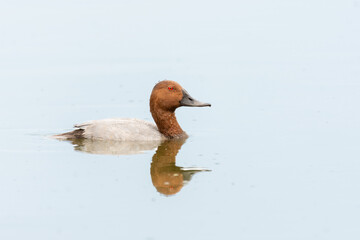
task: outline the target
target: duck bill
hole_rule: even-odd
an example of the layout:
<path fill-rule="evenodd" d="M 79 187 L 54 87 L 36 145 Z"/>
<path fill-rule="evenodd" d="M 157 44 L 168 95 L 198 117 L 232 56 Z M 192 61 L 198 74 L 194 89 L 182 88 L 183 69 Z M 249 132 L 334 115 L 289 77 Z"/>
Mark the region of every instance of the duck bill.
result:
<path fill-rule="evenodd" d="M 205 106 L 211 107 L 211 104 L 207 103 L 204 103 L 197 100 L 191 97 L 187 91 L 183 89 L 182 91 L 183 95 L 183 97 L 180 102 L 180 106 L 197 107 L 207 107 Z"/>

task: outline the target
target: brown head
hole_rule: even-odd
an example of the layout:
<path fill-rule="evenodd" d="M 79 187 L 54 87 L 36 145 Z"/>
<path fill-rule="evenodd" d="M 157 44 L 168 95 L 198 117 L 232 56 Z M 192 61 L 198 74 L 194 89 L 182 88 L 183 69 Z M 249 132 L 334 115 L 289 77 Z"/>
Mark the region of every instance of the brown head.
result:
<path fill-rule="evenodd" d="M 157 83 L 154 87 L 150 97 L 150 110 L 156 124 L 157 124 L 159 131 L 167 137 L 171 138 L 178 137 L 183 137 L 187 134 L 182 130 L 177 121 L 174 113 L 177 108 L 183 106 L 196 107 L 200 107 L 211 106 L 211 104 L 200 102 L 196 100 L 189 95 L 186 90 L 181 87 L 177 82 L 168 80 Z"/>

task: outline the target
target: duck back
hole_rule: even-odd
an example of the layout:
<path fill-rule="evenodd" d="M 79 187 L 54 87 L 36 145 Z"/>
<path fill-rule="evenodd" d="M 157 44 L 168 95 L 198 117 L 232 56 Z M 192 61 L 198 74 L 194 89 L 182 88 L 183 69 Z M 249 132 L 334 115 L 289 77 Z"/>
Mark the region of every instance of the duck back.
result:
<path fill-rule="evenodd" d="M 62 138 L 66 139 L 77 138 L 83 138 L 99 140 L 109 140 L 132 141 L 151 141 L 164 140 L 167 138 L 159 132 L 157 126 L 149 122 L 143 120 L 137 119 L 117 118 L 112 119 L 108 119 L 96 120 L 86 122 L 79 124 L 73 126 L 78 129 L 71 132 L 66 133 L 55 136 L 60 139 Z"/>

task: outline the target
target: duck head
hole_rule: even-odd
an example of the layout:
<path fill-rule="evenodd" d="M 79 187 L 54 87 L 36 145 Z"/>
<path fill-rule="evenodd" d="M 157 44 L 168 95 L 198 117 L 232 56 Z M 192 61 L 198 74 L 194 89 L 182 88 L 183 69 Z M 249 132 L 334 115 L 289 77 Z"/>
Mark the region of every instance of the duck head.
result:
<path fill-rule="evenodd" d="M 183 137 L 188 135 L 182 130 L 177 121 L 174 113 L 177 108 L 182 106 L 195 107 L 202 107 L 211 106 L 211 104 L 201 102 L 191 97 L 189 93 L 176 82 L 174 81 L 166 80 L 160 82 L 156 84 L 152 91 L 150 98 L 150 111 L 159 130 L 164 135 L 169 138 L 178 138 Z"/>

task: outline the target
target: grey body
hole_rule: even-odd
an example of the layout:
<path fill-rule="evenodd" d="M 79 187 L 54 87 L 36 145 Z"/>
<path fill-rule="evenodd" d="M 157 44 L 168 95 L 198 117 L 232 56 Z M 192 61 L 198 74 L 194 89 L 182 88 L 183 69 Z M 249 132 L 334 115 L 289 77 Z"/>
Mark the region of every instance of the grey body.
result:
<path fill-rule="evenodd" d="M 59 139 L 84 138 L 88 139 L 101 140 L 133 141 L 159 141 L 164 140 L 167 138 L 157 130 L 158 129 L 156 125 L 146 121 L 137 119 L 114 118 L 110 119 L 95 120 L 86 122 L 79 124 L 73 126 L 78 129 L 68 133 L 58 135 L 54 136 Z"/>

